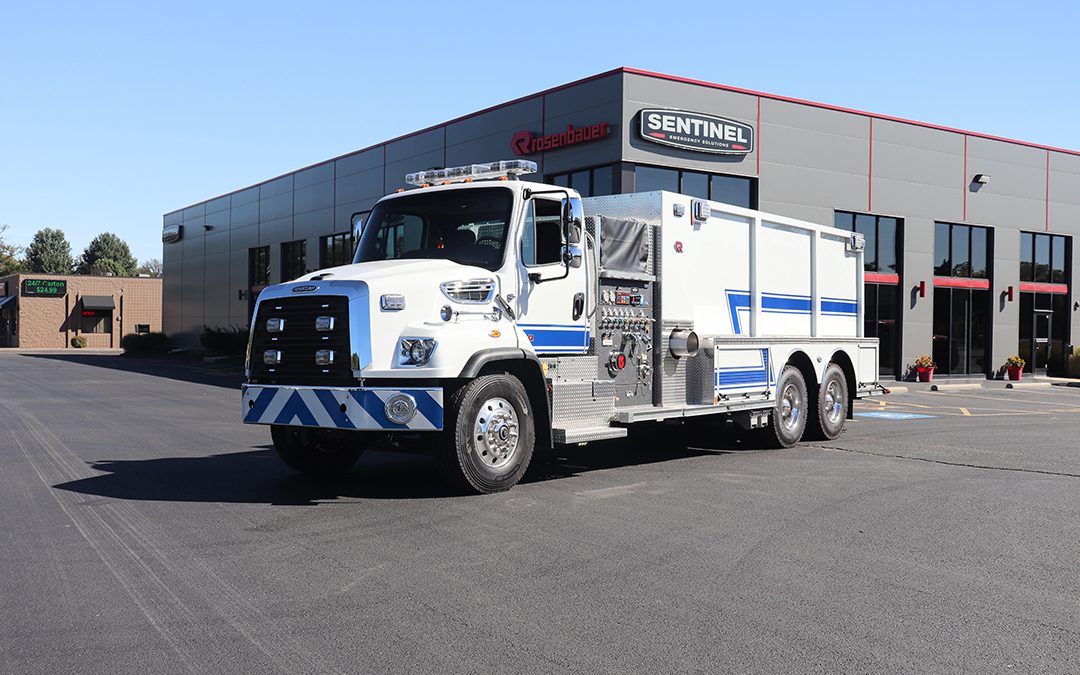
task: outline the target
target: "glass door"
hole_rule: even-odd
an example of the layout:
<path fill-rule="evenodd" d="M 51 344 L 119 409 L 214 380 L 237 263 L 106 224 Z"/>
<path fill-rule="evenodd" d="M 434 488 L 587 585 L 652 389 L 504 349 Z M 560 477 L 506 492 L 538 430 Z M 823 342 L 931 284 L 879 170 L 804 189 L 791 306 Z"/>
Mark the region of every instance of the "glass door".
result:
<path fill-rule="evenodd" d="M 1054 312 L 1047 310 L 1034 310 L 1033 317 L 1034 324 L 1032 330 L 1033 341 L 1032 348 L 1032 373 L 1038 375 L 1047 375 L 1051 354 L 1052 316 Z"/>
<path fill-rule="evenodd" d="M 979 289 L 934 287 L 933 357 L 941 374 L 986 374 L 988 370 L 987 355 L 989 351 L 989 291 Z"/>

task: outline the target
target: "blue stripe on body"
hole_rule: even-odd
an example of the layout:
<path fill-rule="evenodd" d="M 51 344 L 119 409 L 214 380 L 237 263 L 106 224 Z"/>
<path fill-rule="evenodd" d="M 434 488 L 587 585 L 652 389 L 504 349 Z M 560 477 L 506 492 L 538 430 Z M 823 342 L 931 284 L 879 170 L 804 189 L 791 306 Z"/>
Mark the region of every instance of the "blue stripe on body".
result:
<path fill-rule="evenodd" d="M 810 296 L 773 293 L 761 293 L 762 312 L 769 313 L 812 314 L 812 301 Z M 738 312 L 751 310 L 751 299 L 749 291 L 727 289 L 726 293 L 734 334 L 742 334 Z M 857 316 L 858 307 L 857 300 L 837 298 L 821 298 L 821 311 L 822 315 L 841 316 Z"/>
<path fill-rule="evenodd" d="M 588 350 L 589 338 L 589 327 L 582 325 L 528 324 L 519 324 L 519 328 L 525 333 L 533 347 L 536 351 L 582 352 Z"/>

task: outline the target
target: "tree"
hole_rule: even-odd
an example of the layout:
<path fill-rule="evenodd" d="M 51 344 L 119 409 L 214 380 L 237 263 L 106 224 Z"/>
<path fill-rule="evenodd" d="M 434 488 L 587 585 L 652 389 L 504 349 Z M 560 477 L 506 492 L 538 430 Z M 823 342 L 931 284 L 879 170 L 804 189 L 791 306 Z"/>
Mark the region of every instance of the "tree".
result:
<path fill-rule="evenodd" d="M 63 231 L 58 229 L 44 228 L 36 233 L 31 243 L 26 250 L 26 263 L 30 271 L 36 273 L 59 274 L 70 274 L 74 269 L 74 261 L 71 254 L 71 248 Z"/>
<path fill-rule="evenodd" d="M 128 244 L 115 234 L 109 233 L 103 233 L 94 238 L 85 249 L 79 261 L 78 270 L 79 274 L 111 274 L 115 276 L 132 276 L 136 275 L 137 261 L 131 253 Z"/>
<path fill-rule="evenodd" d="M 146 274 L 152 277 L 160 277 L 163 273 L 163 264 L 159 259 L 153 258 L 146 261 L 138 268 L 137 272 L 140 274 Z"/>
<path fill-rule="evenodd" d="M 26 266 L 20 258 L 22 252 L 22 248 L 6 242 L 4 238 L 4 234 L 8 228 L 8 225 L 0 225 L 0 276 L 25 271 Z"/>

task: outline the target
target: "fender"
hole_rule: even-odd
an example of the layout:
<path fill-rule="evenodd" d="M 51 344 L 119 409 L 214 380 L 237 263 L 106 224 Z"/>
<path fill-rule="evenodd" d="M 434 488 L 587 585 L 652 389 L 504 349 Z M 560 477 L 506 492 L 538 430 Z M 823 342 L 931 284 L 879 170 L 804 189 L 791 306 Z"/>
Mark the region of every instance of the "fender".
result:
<path fill-rule="evenodd" d="M 509 347 L 484 349 L 473 354 L 465 364 L 459 376 L 463 378 L 475 378 L 486 364 L 493 362 L 507 360 L 529 360 L 535 362 L 539 370 L 540 364 L 535 354 L 519 348 Z"/>

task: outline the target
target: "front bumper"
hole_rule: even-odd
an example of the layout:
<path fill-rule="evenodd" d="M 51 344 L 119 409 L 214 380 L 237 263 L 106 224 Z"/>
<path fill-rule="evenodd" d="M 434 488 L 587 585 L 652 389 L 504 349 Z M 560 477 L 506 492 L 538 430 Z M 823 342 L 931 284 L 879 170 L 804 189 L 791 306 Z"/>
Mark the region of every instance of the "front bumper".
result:
<path fill-rule="evenodd" d="M 373 388 L 309 387 L 266 385 L 242 385 L 243 422 L 249 424 L 270 424 L 348 430 L 384 430 L 439 431 L 443 426 L 443 390 L 439 388 Z M 388 419 L 385 410 L 386 400 L 397 394 L 409 395 L 416 403 L 416 413 L 407 423 L 399 424 Z"/>

